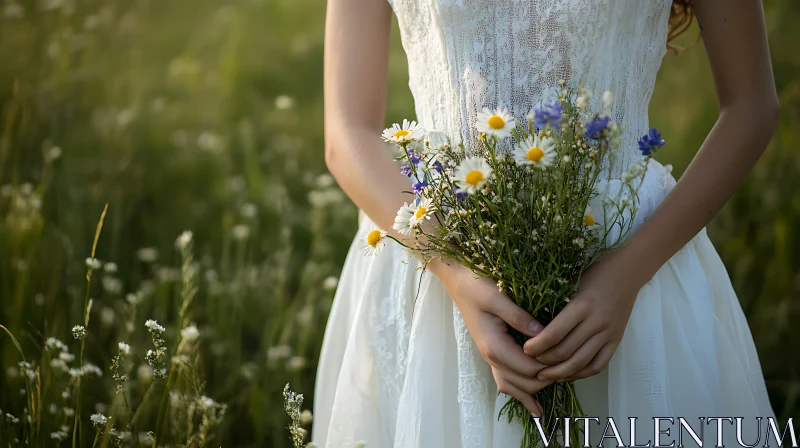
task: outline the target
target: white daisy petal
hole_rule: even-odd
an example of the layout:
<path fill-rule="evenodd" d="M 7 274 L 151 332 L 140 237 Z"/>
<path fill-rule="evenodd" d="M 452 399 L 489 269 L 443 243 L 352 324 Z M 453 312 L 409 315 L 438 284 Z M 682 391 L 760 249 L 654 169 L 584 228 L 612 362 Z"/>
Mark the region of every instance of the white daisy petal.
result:
<path fill-rule="evenodd" d="M 387 232 L 377 229 L 375 229 L 366 234 L 363 239 L 362 252 L 366 255 L 372 256 L 380 254 L 384 248 L 386 243 L 385 243 Z"/>
<path fill-rule="evenodd" d="M 476 129 L 480 132 L 490 136 L 493 136 L 499 139 L 510 137 L 515 126 L 514 117 L 505 109 L 497 108 L 494 112 L 487 108 L 484 108 L 477 116 Z"/>
<path fill-rule="evenodd" d="M 407 119 L 404 119 L 402 125 L 395 123 L 390 128 L 386 128 L 383 132 L 382 137 L 386 142 L 399 144 L 419 140 L 425 133 L 424 129 L 414 121 L 409 122 Z"/>
<path fill-rule="evenodd" d="M 466 159 L 456 167 L 454 174 L 454 179 L 458 189 L 455 193 L 461 193 L 474 194 L 481 190 L 488 181 L 492 175 L 492 171 L 491 167 L 484 159 L 477 157 L 472 157 Z"/>
<path fill-rule="evenodd" d="M 514 158 L 517 164 L 545 168 L 553 164 L 556 156 L 556 150 L 554 141 L 548 137 L 542 137 L 535 135 L 524 140 L 517 145 L 513 152 Z"/>
<path fill-rule="evenodd" d="M 411 234 L 413 229 L 411 222 L 416 211 L 415 207 L 406 203 L 399 209 L 392 228 L 401 234 L 407 236 Z"/>

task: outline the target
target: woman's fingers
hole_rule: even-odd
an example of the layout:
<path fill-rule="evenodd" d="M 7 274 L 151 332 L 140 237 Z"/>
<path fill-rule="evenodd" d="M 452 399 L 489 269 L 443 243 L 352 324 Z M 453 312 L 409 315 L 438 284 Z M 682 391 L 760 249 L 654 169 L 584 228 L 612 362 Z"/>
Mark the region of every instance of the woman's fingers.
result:
<path fill-rule="evenodd" d="M 537 335 L 525 342 L 524 347 L 524 353 L 535 357 L 558 344 L 585 318 L 586 314 L 583 306 L 571 306 L 569 304 Z"/>
<path fill-rule="evenodd" d="M 525 377 L 520 375 L 516 372 L 501 368 L 497 368 L 500 374 L 513 385 L 525 392 L 532 395 L 544 388 L 554 383 L 556 381 L 551 379 L 541 380 L 534 378 Z"/>
<path fill-rule="evenodd" d="M 547 366 L 532 358 L 524 354 L 521 347 L 509 333 L 502 333 L 491 336 L 486 342 L 486 347 L 481 351 L 485 358 L 492 366 L 512 371 L 523 377 L 531 378 L 535 378 L 540 371 Z"/>
<path fill-rule="evenodd" d="M 504 377 L 498 369 L 494 368 L 492 370 L 499 392 L 509 395 L 521 402 L 531 414 L 538 417 L 542 417 L 542 409 L 538 402 L 529 394 L 514 385 Z"/>
<path fill-rule="evenodd" d="M 586 367 L 593 359 L 606 342 L 601 334 L 596 334 L 583 344 L 570 358 L 565 361 L 556 365 L 544 369 L 538 374 L 537 378 L 541 380 L 550 379 L 556 380 L 565 379 L 577 373 Z"/>
<path fill-rule="evenodd" d="M 583 320 L 556 345 L 546 350 L 535 358 L 544 364 L 554 366 L 567 360 L 571 357 L 594 335 L 599 331 L 591 325 L 590 320 Z"/>
<path fill-rule="evenodd" d="M 601 348 L 587 366 L 575 374 L 567 378 L 567 381 L 575 381 L 581 379 L 590 377 L 599 374 L 607 365 L 616 350 L 616 345 L 609 342 Z"/>
<path fill-rule="evenodd" d="M 537 321 L 526 311 L 514 303 L 511 299 L 504 295 L 496 297 L 492 297 L 486 304 L 487 310 L 499 317 L 510 326 L 523 334 L 533 337 L 543 330 L 544 326 Z"/>

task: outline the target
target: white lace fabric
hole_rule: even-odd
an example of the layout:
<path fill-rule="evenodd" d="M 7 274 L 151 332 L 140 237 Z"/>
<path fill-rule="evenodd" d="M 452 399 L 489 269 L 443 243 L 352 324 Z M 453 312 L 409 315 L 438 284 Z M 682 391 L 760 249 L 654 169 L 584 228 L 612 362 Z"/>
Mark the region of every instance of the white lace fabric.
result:
<path fill-rule="evenodd" d="M 600 97 L 606 89 L 614 92 L 616 99 L 610 116 L 623 127 L 620 155 L 612 168 L 612 175 L 620 175 L 637 156 L 637 140 L 648 131 L 648 106 L 659 67 L 665 51 L 671 0 L 390 0 L 397 18 L 409 68 L 409 85 L 415 99 L 417 120 L 425 127 L 443 131 L 453 138 L 460 138 L 468 146 L 478 140 L 474 125 L 478 112 L 484 107 L 506 107 L 517 118 L 523 120 L 534 106 L 555 100 L 557 82 L 563 79 L 570 85 L 581 85 L 595 95 L 589 110 L 599 110 Z"/>

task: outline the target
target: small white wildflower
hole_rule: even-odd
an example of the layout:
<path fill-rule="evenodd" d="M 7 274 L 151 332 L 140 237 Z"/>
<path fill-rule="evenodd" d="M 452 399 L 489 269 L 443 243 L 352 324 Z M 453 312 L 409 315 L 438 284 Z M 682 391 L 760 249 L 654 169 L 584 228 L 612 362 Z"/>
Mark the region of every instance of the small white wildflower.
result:
<path fill-rule="evenodd" d="M 113 273 L 117 272 L 118 268 L 116 263 L 111 262 L 107 262 L 104 267 L 104 270 L 109 273 Z"/>
<path fill-rule="evenodd" d="M 67 363 L 72 362 L 75 358 L 76 357 L 72 354 L 67 352 L 63 352 L 59 354 L 59 359 Z"/>
<path fill-rule="evenodd" d="M 286 95 L 279 95 L 275 100 L 275 105 L 276 109 L 281 110 L 287 110 L 291 108 L 294 104 L 294 99 Z"/>
<path fill-rule="evenodd" d="M 57 431 L 50 434 L 52 440 L 61 441 L 65 440 L 68 436 L 67 432 L 61 431 Z"/>
<path fill-rule="evenodd" d="M 158 250 L 152 247 L 147 247 L 141 248 L 137 251 L 137 257 L 140 261 L 148 263 L 154 262 L 158 257 Z"/>
<path fill-rule="evenodd" d="M 566 164 L 567 163 L 569 163 L 571 159 L 568 155 L 564 155 L 562 158 L 562 162 Z"/>
<path fill-rule="evenodd" d="M 212 399 L 204 395 L 200 397 L 197 401 L 200 408 L 204 410 L 208 410 L 213 408 L 216 404 L 216 402 Z"/>
<path fill-rule="evenodd" d="M 232 234 L 233 238 L 240 241 L 244 240 L 248 238 L 250 232 L 249 227 L 243 224 L 239 224 L 234 226 L 232 230 Z"/>
<path fill-rule="evenodd" d="M 181 330 L 181 335 L 183 339 L 192 342 L 198 339 L 199 335 L 199 331 L 195 325 L 191 325 Z"/>
<path fill-rule="evenodd" d="M 130 345 L 124 342 L 119 342 L 118 345 L 119 352 L 126 355 L 130 353 L 131 348 Z"/>
<path fill-rule="evenodd" d="M 45 343 L 45 349 L 50 350 L 59 351 L 67 351 L 68 349 L 64 343 L 58 339 L 54 337 L 48 337 Z"/>
<path fill-rule="evenodd" d="M 586 108 L 588 104 L 588 100 L 586 96 L 582 95 L 579 95 L 575 102 L 575 106 L 579 109 L 584 109 Z"/>
<path fill-rule="evenodd" d="M 165 328 L 159 324 L 154 320 L 150 319 L 145 322 L 145 327 L 152 331 L 159 332 L 164 332 Z"/>
<path fill-rule="evenodd" d="M 324 290 L 330 291 L 335 289 L 338 285 L 338 278 L 334 276 L 329 276 L 323 281 L 322 286 Z"/>
<path fill-rule="evenodd" d="M 72 334 L 74 338 L 80 340 L 86 337 L 86 331 L 83 325 L 77 325 L 72 328 Z"/>
<path fill-rule="evenodd" d="M 301 412 L 299 418 L 300 424 L 304 426 L 307 426 L 311 424 L 313 420 L 313 415 L 311 411 L 307 409 Z"/>
<path fill-rule="evenodd" d="M 85 261 L 86 266 L 91 269 L 96 270 L 101 268 L 103 263 L 99 260 L 95 258 L 89 257 L 87 257 Z"/>
<path fill-rule="evenodd" d="M 182 232 L 180 236 L 176 239 L 176 247 L 180 250 L 185 250 L 192 241 L 193 235 L 192 231 L 187 230 Z"/>
<path fill-rule="evenodd" d="M 94 426 L 98 427 L 100 426 L 104 426 L 108 422 L 108 418 L 104 415 L 99 413 L 96 413 L 92 415 L 91 414 L 90 419 Z"/>
<path fill-rule="evenodd" d="M 300 356 L 292 356 L 287 362 L 286 368 L 290 371 L 298 371 L 303 369 L 306 365 L 306 361 L 304 357 Z"/>

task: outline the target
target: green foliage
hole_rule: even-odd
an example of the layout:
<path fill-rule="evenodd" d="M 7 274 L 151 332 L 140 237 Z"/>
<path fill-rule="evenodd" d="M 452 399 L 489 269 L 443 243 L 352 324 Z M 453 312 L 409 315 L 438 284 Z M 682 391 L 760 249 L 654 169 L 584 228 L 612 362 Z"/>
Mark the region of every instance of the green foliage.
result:
<path fill-rule="evenodd" d="M 57 337 L 76 350 L 85 341 L 83 357 L 103 370 L 104 376 L 81 384 L 81 441 L 88 447 L 96 435 L 89 417 L 97 411 L 124 408 L 111 367 L 115 358 L 132 408 L 145 403 L 135 418 L 137 432 L 155 431 L 178 440 L 226 446 L 289 446 L 288 419 L 282 408 L 282 387 L 289 381 L 312 402 L 314 372 L 335 282 L 356 227 L 356 211 L 326 173 L 323 156 L 322 97 L 322 44 L 325 4 L 311 0 L 151 1 L 52 0 L 32 2 L 0 1 L 0 297 L 0 323 L 16 340 L 0 332 L 0 409 L 20 420 L 0 419 L 0 441 L 30 435 L 24 408 L 41 418 L 38 444 L 51 446 L 50 433 L 69 421 L 63 409 L 76 407 L 76 396 L 62 397 L 61 383 L 47 381 L 51 361 L 45 346 L 48 337 Z M 800 360 L 786 354 L 800 339 L 792 324 L 800 315 L 800 244 L 796 236 L 800 206 L 796 191 L 800 162 L 793 152 L 798 146 L 800 87 L 795 49 L 800 6 L 789 0 L 766 0 L 772 53 L 782 108 L 779 129 L 763 161 L 709 230 L 730 272 L 753 328 L 776 412 L 788 417 L 800 411 Z M 663 130 L 670 149 L 663 154 L 681 172 L 713 123 L 717 111 L 701 43 L 679 57 L 666 57 L 652 104 L 651 120 Z M 403 55 L 395 34 L 392 49 L 388 122 L 414 114 Z M 153 343 L 143 324 L 151 318 L 163 325 L 173 376 L 153 381 L 145 356 Z M 87 289 L 85 258 L 91 257 L 97 221 L 106 202 L 108 210 L 94 257 L 101 261 Z M 189 266 L 173 242 L 185 229 L 193 230 L 194 254 Z M 178 353 L 181 329 L 195 321 L 201 337 Z M 21 352 L 40 380 L 32 382 L 20 373 Z M 69 337 L 74 325 L 85 325 L 87 338 L 80 342 Z M 119 341 L 131 344 L 131 354 L 119 359 Z M 182 395 L 164 399 L 167 383 Z M 186 275 L 192 274 L 197 289 L 187 288 Z M 85 297 L 92 298 L 87 325 Z M 97 445 L 113 442 L 104 434 Z"/>

